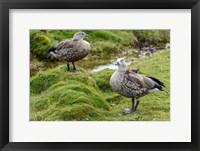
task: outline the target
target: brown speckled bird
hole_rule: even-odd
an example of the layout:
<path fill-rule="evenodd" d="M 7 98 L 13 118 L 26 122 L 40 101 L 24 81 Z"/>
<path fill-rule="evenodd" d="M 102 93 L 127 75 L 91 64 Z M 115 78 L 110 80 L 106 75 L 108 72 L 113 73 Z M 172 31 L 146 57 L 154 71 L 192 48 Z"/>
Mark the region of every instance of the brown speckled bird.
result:
<path fill-rule="evenodd" d="M 125 113 L 130 113 L 136 111 L 138 105 L 141 97 L 150 93 L 152 93 L 158 91 L 167 91 L 163 90 L 162 86 L 164 86 L 164 83 L 157 79 L 153 77 L 149 77 L 141 74 L 138 74 L 139 69 L 128 70 L 126 69 L 127 65 L 127 64 L 124 59 L 125 58 L 118 58 L 117 61 L 116 66 L 117 64 L 118 68 L 113 74 L 110 79 L 110 85 L 114 91 L 126 97 L 132 98 L 132 107 L 133 108 L 129 109 L 130 108 L 124 109 Z M 136 105 L 135 106 L 134 99 L 135 97 L 137 101 Z"/>
<path fill-rule="evenodd" d="M 75 62 L 82 59 L 87 56 L 90 51 L 90 44 L 86 41 L 82 39 L 88 36 L 88 35 L 83 32 L 78 32 L 74 34 L 73 38 L 67 39 L 64 40 L 55 45 L 48 49 L 48 52 L 54 57 L 60 60 L 66 61 L 67 63 L 68 71 L 70 71 L 70 67 L 69 63 L 72 62 L 74 72 L 75 71 L 77 71 L 74 62 Z"/>

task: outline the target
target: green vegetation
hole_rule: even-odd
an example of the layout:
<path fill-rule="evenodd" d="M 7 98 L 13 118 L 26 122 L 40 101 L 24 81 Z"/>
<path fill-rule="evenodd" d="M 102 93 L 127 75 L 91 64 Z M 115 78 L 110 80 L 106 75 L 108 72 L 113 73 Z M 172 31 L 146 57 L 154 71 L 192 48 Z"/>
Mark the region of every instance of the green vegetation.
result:
<path fill-rule="evenodd" d="M 68 120 L 77 121 L 81 120 L 86 121 L 102 121 L 100 120 L 116 121 L 166 121 L 170 120 L 170 96 L 164 92 L 157 92 L 141 98 L 141 101 L 136 112 L 127 115 L 123 113 L 123 109 L 131 106 L 131 98 L 126 98 L 112 91 L 109 85 L 109 80 L 114 70 L 106 69 L 98 72 L 90 73 L 78 66 L 80 72 L 76 73 L 68 72 L 65 64 L 60 66 L 46 71 L 39 71 L 36 75 L 31 77 L 30 84 L 30 90 L 31 94 L 30 98 L 30 120 L 35 121 L 70 121 Z M 165 83 L 166 89 L 170 94 L 170 73 L 169 68 L 170 64 L 170 52 L 168 49 L 155 53 L 155 54 L 145 58 L 139 59 L 132 64 L 129 68 L 140 68 L 142 74 L 156 77 Z M 121 38 L 115 35 L 116 30 L 112 35 L 108 32 L 104 31 L 105 33 L 89 31 L 92 36 L 98 35 L 99 39 L 111 39 L 113 42 L 117 40 L 124 41 L 124 45 L 130 45 L 125 41 L 129 38 L 128 34 L 126 40 Z M 66 33 L 60 32 L 60 37 L 53 38 L 58 41 Z M 48 33 L 44 32 L 45 35 L 51 35 L 51 32 L 59 32 L 59 31 L 49 31 Z M 109 34 L 109 38 L 106 37 L 105 34 Z M 42 31 L 35 31 L 36 34 Z M 119 33 L 123 35 L 127 33 Z M 51 43 L 52 39 L 48 42 Z M 39 64 L 38 66 L 43 66 Z"/>
<path fill-rule="evenodd" d="M 122 56 L 120 55 L 127 50 L 134 49 L 139 44 L 146 46 L 164 47 L 165 44 L 170 41 L 169 31 L 165 30 L 81 30 L 90 35 L 86 40 L 91 44 L 92 49 L 89 55 L 82 61 L 77 62 L 78 73 L 68 72 L 66 62 L 56 61 L 47 53 L 48 48 L 58 43 L 60 41 L 72 37 L 79 30 L 30 30 L 30 41 L 31 61 L 30 66 L 31 70 L 30 91 L 30 120 L 35 121 L 104 121 L 102 120 L 111 121 L 166 121 L 170 120 L 170 105 L 169 94 L 162 92 L 157 92 L 141 98 L 141 102 L 136 112 L 127 115 L 123 113 L 123 109 L 126 108 L 131 107 L 131 99 L 123 97 L 112 90 L 109 84 L 110 77 L 115 70 L 106 69 L 92 73 L 85 70 L 90 69 L 89 66 L 93 68 L 97 65 L 106 63 L 106 61 L 114 59 L 116 55 Z M 166 87 L 165 89 L 170 93 L 170 75 L 169 71 L 170 61 L 170 51 L 167 49 L 156 53 L 151 56 L 141 59 L 136 60 L 129 68 L 139 68 L 141 69 L 140 73 L 143 74 L 156 77 L 165 83 Z M 134 54 L 127 57 L 133 61 Z"/>
<path fill-rule="evenodd" d="M 164 47 L 165 44 L 170 42 L 170 35 L 169 30 L 135 30 L 134 29 L 133 34 L 138 38 L 136 39 L 145 45 L 149 46 L 150 45 L 158 46 L 160 47 Z"/>
<path fill-rule="evenodd" d="M 89 55 L 89 57 L 94 56 L 101 56 L 109 54 L 114 54 L 119 53 L 125 51 L 129 49 L 134 49 L 135 47 L 136 42 L 139 41 L 145 44 L 153 45 L 157 46 L 158 45 L 162 45 L 169 41 L 169 31 L 165 30 L 143 30 L 145 31 L 137 30 L 83 30 L 81 31 L 86 32 L 89 36 L 86 40 L 90 42 L 92 49 Z M 59 42 L 64 39 L 71 38 L 72 38 L 75 33 L 79 31 L 80 30 L 31 30 L 30 33 L 30 50 L 32 54 L 32 55 L 41 60 L 43 59 L 49 60 L 54 59 L 50 57 L 50 56 L 47 52 L 48 49 Z"/>

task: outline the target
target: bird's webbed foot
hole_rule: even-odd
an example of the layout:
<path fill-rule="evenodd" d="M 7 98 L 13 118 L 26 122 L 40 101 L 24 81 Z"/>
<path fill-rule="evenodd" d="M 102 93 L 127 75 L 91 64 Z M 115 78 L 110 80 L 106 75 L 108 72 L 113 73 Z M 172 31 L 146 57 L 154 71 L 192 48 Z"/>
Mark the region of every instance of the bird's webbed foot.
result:
<path fill-rule="evenodd" d="M 73 72 L 76 73 L 80 71 L 76 69 L 74 62 L 72 62 L 73 68 Z"/>
<path fill-rule="evenodd" d="M 129 114 L 137 110 L 134 109 L 136 108 L 130 108 L 132 109 L 128 108 L 125 108 L 124 111 L 125 114 Z"/>
<path fill-rule="evenodd" d="M 140 100 L 138 99 L 140 98 L 136 98 L 137 100 L 137 102 L 135 106 L 134 103 L 134 96 L 132 99 L 132 108 L 131 109 L 129 108 L 125 108 L 124 110 L 125 114 L 129 114 L 136 111 L 138 105 Z"/>
<path fill-rule="evenodd" d="M 73 72 L 76 73 L 77 73 L 81 71 L 73 69 Z"/>

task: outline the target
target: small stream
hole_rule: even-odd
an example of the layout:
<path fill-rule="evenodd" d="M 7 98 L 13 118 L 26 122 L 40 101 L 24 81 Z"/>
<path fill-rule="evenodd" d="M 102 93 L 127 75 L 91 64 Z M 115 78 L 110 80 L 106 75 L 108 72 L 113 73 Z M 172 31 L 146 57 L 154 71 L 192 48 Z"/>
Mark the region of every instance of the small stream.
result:
<path fill-rule="evenodd" d="M 90 70 L 90 72 L 95 72 L 100 71 L 104 69 L 117 69 L 117 66 L 114 65 L 114 63 L 110 63 L 112 64 L 102 65 L 101 65 L 94 69 Z"/>
<path fill-rule="evenodd" d="M 131 57 L 131 60 L 138 59 L 139 57 L 139 53 L 136 49 L 132 49 L 125 52 L 120 53 L 122 54 L 111 55 L 108 55 L 100 57 L 93 57 L 89 59 L 88 59 L 89 57 L 84 58 L 86 59 L 81 60 L 76 63 L 77 65 L 86 69 L 90 71 L 91 72 L 95 72 L 100 71 L 107 68 L 110 69 L 117 69 L 117 66 L 115 66 L 115 61 L 116 63 L 117 58 L 126 57 L 126 59 L 130 61 L 130 59 Z"/>
<path fill-rule="evenodd" d="M 163 50 L 161 49 L 156 51 L 152 53 L 151 51 L 139 51 L 135 49 L 131 49 L 129 50 L 128 50 L 119 54 L 114 55 L 112 54 L 107 54 L 103 56 L 91 56 L 89 55 L 85 58 L 76 62 L 75 65 L 83 68 L 89 71 L 90 72 L 95 72 L 100 71 L 107 68 L 110 69 L 117 69 L 117 66 L 114 65 L 117 59 L 118 58 L 125 57 L 127 62 L 133 61 L 143 57 L 149 56 L 157 51 Z M 43 63 L 43 64 L 38 66 L 33 63 L 32 64 L 33 66 L 37 66 L 32 68 L 31 69 L 31 76 L 35 75 L 39 70 L 42 71 L 54 68 L 60 65 L 66 64 L 66 62 L 60 61 L 58 62 L 53 62 Z M 69 66 L 72 68 L 72 65 Z"/>

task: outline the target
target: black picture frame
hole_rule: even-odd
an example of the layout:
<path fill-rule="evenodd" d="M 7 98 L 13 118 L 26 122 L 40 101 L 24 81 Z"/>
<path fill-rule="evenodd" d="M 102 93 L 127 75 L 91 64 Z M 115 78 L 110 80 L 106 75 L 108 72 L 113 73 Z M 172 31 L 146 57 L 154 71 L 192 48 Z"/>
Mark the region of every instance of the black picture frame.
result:
<path fill-rule="evenodd" d="M 97 0 L 95 1 L 89 0 L 29 0 L 0 0 L 0 61 L 0 130 L 0 147 L 2 151 L 39 150 L 108 150 L 136 150 L 144 151 L 148 150 L 183 151 L 181 150 L 190 151 L 188 150 L 196 151 L 200 151 L 200 101 L 199 103 L 200 93 L 198 93 L 200 83 L 199 77 L 200 73 L 200 7 L 200 0 Z M 91 9 L 191 9 L 191 37 L 192 37 L 191 41 L 192 47 L 191 46 L 192 54 L 192 70 L 191 75 L 192 79 L 191 81 L 192 87 L 191 91 L 192 97 L 191 119 L 192 119 L 191 125 L 192 129 L 191 134 L 192 137 L 191 142 L 167 142 L 163 143 L 155 142 L 153 143 L 149 142 L 133 143 L 123 142 L 119 143 L 115 142 L 95 142 L 93 143 L 89 142 L 85 143 L 81 142 L 65 143 L 59 142 L 49 143 L 45 142 L 41 143 L 35 142 L 34 143 L 28 142 L 9 142 L 9 9 L 86 9 Z"/>

